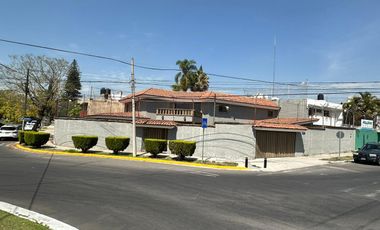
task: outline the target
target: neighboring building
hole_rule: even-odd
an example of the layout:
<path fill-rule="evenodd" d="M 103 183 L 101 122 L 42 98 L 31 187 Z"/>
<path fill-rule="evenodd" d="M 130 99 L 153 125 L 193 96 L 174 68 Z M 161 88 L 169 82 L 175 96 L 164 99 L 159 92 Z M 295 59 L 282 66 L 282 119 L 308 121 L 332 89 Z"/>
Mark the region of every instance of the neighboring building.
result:
<path fill-rule="evenodd" d="M 100 114 L 107 113 L 111 114 L 116 113 L 120 113 L 124 112 L 124 104 L 118 101 L 119 100 L 105 99 L 91 99 L 81 102 L 82 110 L 79 116 L 83 117 L 89 115 Z"/>
<path fill-rule="evenodd" d="M 343 125 L 343 112 L 342 105 L 336 103 L 328 102 L 320 96 L 320 100 L 310 99 L 298 99 L 280 100 L 279 105 L 281 108 L 279 115 L 280 118 L 296 117 L 297 118 L 307 118 L 318 119 L 312 124 L 321 126 L 340 127 Z"/>

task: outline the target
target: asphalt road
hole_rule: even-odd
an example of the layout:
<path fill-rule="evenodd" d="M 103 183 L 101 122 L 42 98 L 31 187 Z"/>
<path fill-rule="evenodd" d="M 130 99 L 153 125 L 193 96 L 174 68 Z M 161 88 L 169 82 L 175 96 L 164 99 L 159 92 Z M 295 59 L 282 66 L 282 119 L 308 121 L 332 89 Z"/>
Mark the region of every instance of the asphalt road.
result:
<path fill-rule="evenodd" d="M 380 166 L 348 163 L 322 166 L 279 173 L 247 172 L 236 172 L 136 162 L 89 158 L 30 154 L 11 149 L 5 145 L 11 142 L 0 142 L 0 200 L 34 210 L 65 222 L 81 229 L 251 229 L 380 229 Z"/>

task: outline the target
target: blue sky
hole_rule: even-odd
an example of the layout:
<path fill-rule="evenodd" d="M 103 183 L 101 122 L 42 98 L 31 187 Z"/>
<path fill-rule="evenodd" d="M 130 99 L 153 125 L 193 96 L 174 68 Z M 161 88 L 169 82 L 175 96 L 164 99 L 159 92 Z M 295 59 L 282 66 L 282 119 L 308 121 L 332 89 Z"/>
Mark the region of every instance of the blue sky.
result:
<path fill-rule="evenodd" d="M 0 32 L 1 38 L 108 56 L 129 61 L 133 55 L 137 64 L 160 67 L 175 67 L 176 60 L 185 58 L 192 59 L 203 65 L 205 71 L 209 72 L 271 81 L 273 68 L 273 37 L 277 36 L 276 81 L 348 81 L 364 81 L 377 80 L 380 73 L 380 15 L 380 0 L 325 0 L 311 1 L 301 0 L 223 1 L 211 0 L 207 1 L 195 0 L 182 1 L 178 0 L 146 1 L 83 1 L 70 0 L 64 1 L 19 1 L 3 1 L 0 10 L 1 27 Z M 70 61 L 76 57 L 83 74 L 82 78 L 87 80 L 96 79 L 129 79 L 130 67 L 116 63 L 32 48 L 0 43 L 0 61 L 5 64 L 9 63 L 8 55 L 16 54 L 21 55 L 29 53 L 37 55 L 43 54 L 53 57 L 62 57 Z M 176 72 L 161 72 L 136 69 L 136 80 L 161 80 L 162 85 L 170 85 Z M 221 90 L 232 81 L 225 79 L 211 77 L 210 81 L 215 90 Z M 112 88 L 123 89 L 128 87 L 114 84 Z M 140 84 L 139 89 L 149 86 Z M 90 85 L 84 85 L 86 91 Z M 94 87 L 102 87 L 98 84 Z"/>

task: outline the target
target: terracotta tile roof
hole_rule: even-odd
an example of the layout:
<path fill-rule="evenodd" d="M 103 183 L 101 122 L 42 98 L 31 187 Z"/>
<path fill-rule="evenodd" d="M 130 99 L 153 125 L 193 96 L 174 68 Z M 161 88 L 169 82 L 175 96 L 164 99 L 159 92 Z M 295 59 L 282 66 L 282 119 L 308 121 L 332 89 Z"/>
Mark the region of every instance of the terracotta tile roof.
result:
<path fill-rule="evenodd" d="M 144 119 L 138 119 L 140 120 L 136 120 L 136 124 L 139 125 L 143 125 L 160 126 L 175 126 L 178 124 L 175 121 L 163 120 Z"/>
<path fill-rule="evenodd" d="M 266 119 L 261 121 L 264 121 L 266 123 L 286 124 L 306 124 L 315 122 L 319 120 L 320 119 L 314 118 L 274 118 L 272 119 Z"/>
<path fill-rule="evenodd" d="M 253 121 L 253 126 L 258 128 L 279 129 L 296 130 L 301 131 L 305 131 L 308 129 L 300 124 L 304 124 L 311 123 L 319 119 L 313 119 L 305 118 L 307 119 L 301 118 L 274 118 L 272 119 L 259 120 Z"/>
<path fill-rule="evenodd" d="M 307 128 L 300 125 L 292 124 L 287 124 L 273 123 L 257 122 L 252 126 L 259 128 L 277 129 L 295 130 L 300 131 L 306 131 L 307 129 Z"/>
<path fill-rule="evenodd" d="M 157 120 L 151 119 L 141 116 L 137 116 L 137 114 L 136 113 L 136 118 L 138 118 L 136 121 L 136 125 L 141 125 L 160 126 L 175 126 L 178 124 L 174 121 L 166 120 Z M 129 121 L 132 117 L 132 116 L 131 112 L 126 112 L 122 113 L 105 113 L 90 115 L 85 116 L 84 118 L 130 118 Z"/>
<path fill-rule="evenodd" d="M 150 88 L 145 90 L 137 92 L 135 95 L 136 97 L 151 96 L 169 98 L 188 100 L 213 100 L 215 97 L 219 101 L 232 102 L 245 104 L 252 105 L 256 105 L 260 106 L 271 107 L 275 109 L 279 109 L 278 105 L 274 102 L 266 99 L 258 98 L 253 98 L 249 97 L 223 93 L 210 91 L 202 92 L 192 92 L 174 91 L 162 89 Z M 133 95 L 130 94 L 119 101 L 124 102 L 129 101 Z"/>

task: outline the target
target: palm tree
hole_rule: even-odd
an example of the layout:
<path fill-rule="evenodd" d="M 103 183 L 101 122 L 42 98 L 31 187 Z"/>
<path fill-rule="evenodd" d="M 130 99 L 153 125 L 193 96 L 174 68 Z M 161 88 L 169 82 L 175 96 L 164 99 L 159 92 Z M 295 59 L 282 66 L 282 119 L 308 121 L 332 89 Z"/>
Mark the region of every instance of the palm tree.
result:
<path fill-rule="evenodd" d="M 209 78 L 205 72 L 204 73 L 203 69 L 201 65 L 200 67 L 197 71 L 197 82 L 195 84 L 195 90 L 191 90 L 194 91 L 207 91 L 209 87 Z"/>
<path fill-rule="evenodd" d="M 361 119 L 366 119 L 373 120 L 380 112 L 380 100 L 375 96 L 368 92 L 361 92 L 360 91 L 359 96 L 355 96 L 350 99 L 345 103 L 343 104 L 344 114 L 344 120 L 347 121 L 353 121 L 354 125 L 359 125 Z"/>
<path fill-rule="evenodd" d="M 183 59 L 185 60 L 178 60 L 176 63 L 179 67 L 181 71 L 176 74 L 175 77 L 175 84 L 172 85 L 173 90 L 176 91 L 186 91 L 189 89 L 192 91 L 207 91 L 209 86 L 209 79 L 207 75 L 203 70 L 203 68 L 201 65 L 199 69 L 196 66 L 196 62 L 193 60 Z"/>
<path fill-rule="evenodd" d="M 179 66 L 180 70 L 175 76 L 175 83 L 172 87 L 174 91 L 187 91 L 194 84 L 195 76 L 196 70 L 197 72 L 196 62 L 193 60 L 183 59 L 185 60 L 178 60 L 175 64 Z"/>

